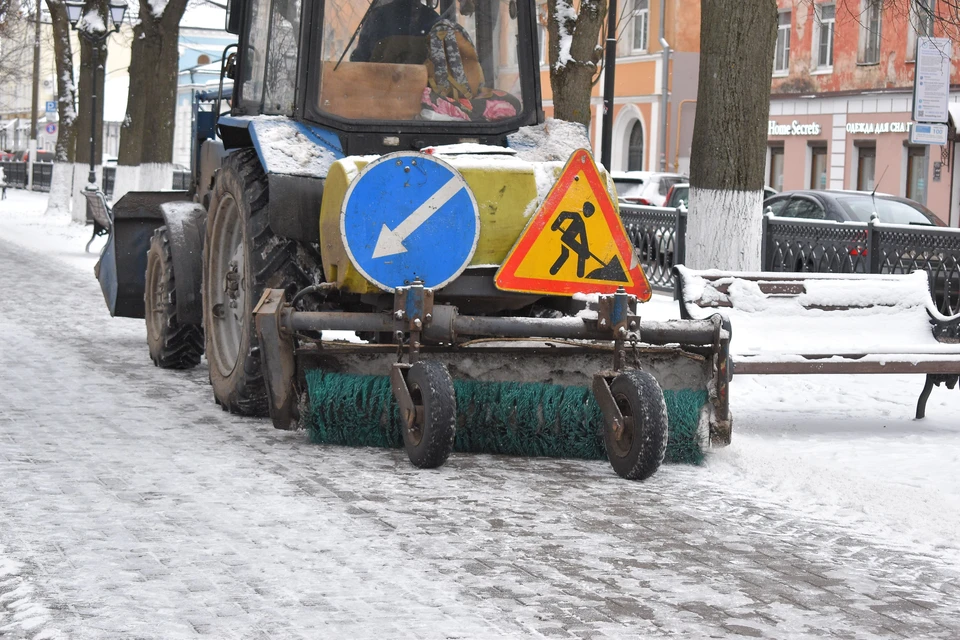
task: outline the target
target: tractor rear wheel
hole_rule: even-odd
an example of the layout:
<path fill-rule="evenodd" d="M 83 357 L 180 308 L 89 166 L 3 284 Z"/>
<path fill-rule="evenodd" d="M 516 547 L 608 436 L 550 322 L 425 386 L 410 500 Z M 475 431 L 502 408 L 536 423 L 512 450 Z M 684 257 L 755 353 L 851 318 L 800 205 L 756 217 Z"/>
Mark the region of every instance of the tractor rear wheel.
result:
<path fill-rule="evenodd" d="M 219 404 L 232 413 L 253 416 L 265 416 L 268 412 L 266 389 L 262 375 L 259 346 L 254 323 L 253 311 L 265 288 L 298 289 L 313 282 L 312 255 L 294 241 L 275 236 L 270 227 L 268 217 L 268 181 L 255 150 L 247 148 L 229 154 L 219 172 L 207 219 L 203 267 L 203 304 L 206 351 L 214 394 Z"/>
<path fill-rule="evenodd" d="M 411 423 L 403 425 L 403 437 L 405 449 L 411 462 L 419 468 L 436 468 L 444 464 L 453 448 L 455 435 L 456 405 L 453 381 L 445 365 L 435 361 L 419 361 L 412 365 L 407 375 L 407 383 L 416 411 Z"/>
<path fill-rule="evenodd" d="M 617 474 L 624 478 L 634 480 L 644 480 L 654 474 L 662 463 L 666 451 L 668 431 L 667 413 L 663 393 L 655 378 L 649 373 L 638 370 L 627 370 L 615 377 L 610 385 L 610 391 L 624 419 L 622 425 L 606 424 L 604 431 L 604 445 L 609 460 Z"/>
<path fill-rule="evenodd" d="M 190 324 L 181 324 L 177 317 L 176 298 L 177 294 L 168 233 L 166 226 L 161 226 L 153 234 L 148 252 L 144 298 L 148 348 L 151 359 L 157 366 L 167 369 L 189 369 L 200 363 L 204 348 L 204 339 L 202 327 Z"/>

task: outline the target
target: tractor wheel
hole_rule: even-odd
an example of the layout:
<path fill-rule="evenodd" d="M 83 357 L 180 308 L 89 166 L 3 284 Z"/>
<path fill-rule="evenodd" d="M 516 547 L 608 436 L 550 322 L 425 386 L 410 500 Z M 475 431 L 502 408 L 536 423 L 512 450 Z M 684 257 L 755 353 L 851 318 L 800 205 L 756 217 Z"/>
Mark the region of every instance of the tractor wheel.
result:
<path fill-rule="evenodd" d="M 262 375 L 259 347 L 252 311 L 266 288 L 290 289 L 287 293 L 313 283 L 316 256 L 297 243 L 274 235 L 268 221 L 268 181 L 254 149 L 243 149 L 228 155 L 219 172 L 207 219 L 203 272 L 203 304 L 206 351 L 215 398 L 222 407 L 232 413 L 253 416 L 265 416 L 268 412 L 266 389 Z"/>
<path fill-rule="evenodd" d="M 148 251 L 144 300 L 148 347 L 150 356 L 156 366 L 167 369 L 189 369 L 199 364 L 204 351 L 204 340 L 202 326 L 178 323 L 176 304 L 176 285 L 167 230 L 165 226 L 161 226 L 153 234 Z"/>
<path fill-rule="evenodd" d="M 418 361 L 410 369 L 407 375 L 407 384 L 416 409 L 416 415 L 411 425 L 403 427 L 403 437 L 405 449 L 411 462 L 419 468 L 436 468 L 444 464 L 453 448 L 455 435 L 456 405 L 453 381 L 445 365 L 435 361 Z"/>
<path fill-rule="evenodd" d="M 605 424 L 604 435 L 605 449 L 610 462 L 617 474 L 624 478 L 634 480 L 644 480 L 655 473 L 664 459 L 667 444 L 668 428 L 666 407 L 662 390 L 652 374 L 638 370 L 628 370 L 615 377 L 610 386 L 611 393 L 624 419 L 624 425 Z"/>

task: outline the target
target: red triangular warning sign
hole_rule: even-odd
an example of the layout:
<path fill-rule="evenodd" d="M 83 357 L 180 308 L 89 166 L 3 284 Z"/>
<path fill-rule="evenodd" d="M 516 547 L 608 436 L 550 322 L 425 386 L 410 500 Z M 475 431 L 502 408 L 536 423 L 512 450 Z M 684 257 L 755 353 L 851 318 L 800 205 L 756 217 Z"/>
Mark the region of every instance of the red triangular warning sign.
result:
<path fill-rule="evenodd" d="M 589 151 L 581 148 L 571 156 L 554 186 L 509 253 L 495 276 L 496 286 L 502 290 L 549 295 L 572 295 L 576 293 L 614 293 L 619 286 L 642 301 L 650 300 L 651 290 L 611 198 Z"/>

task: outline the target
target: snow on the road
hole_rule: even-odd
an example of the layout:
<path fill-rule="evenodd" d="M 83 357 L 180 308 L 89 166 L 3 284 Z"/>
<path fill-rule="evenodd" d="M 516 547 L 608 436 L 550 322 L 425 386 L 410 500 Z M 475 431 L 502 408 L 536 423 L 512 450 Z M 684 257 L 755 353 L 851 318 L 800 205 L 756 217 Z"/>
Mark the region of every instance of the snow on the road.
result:
<path fill-rule="evenodd" d="M 803 522 L 828 523 L 861 538 L 912 553 L 927 553 L 960 570 L 960 420 L 960 391 L 935 388 L 927 407 L 927 420 L 912 420 L 917 395 L 923 383 L 923 376 L 741 376 L 732 381 L 731 392 L 734 420 L 733 443 L 727 448 L 711 451 L 703 468 L 661 470 L 690 485 L 693 494 L 714 486 L 729 496 L 751 500 L 775 513 Z M 92 279 L 96 254 L 82 251 L 91 230 L 66 219 L 44 217 L 45 196 L 8 189 L 8 199 L 0 202 L 0 240 L 13 242 Z M 658 296 L 641 308 L 641 315 L 651 320 L 678 316 L 676 303 L 665 296 Z M 106 321 L 126 340 L 142 340 L 142 326 L 131 320 Z M 12 579 L 17 569 L 0 548 L 0 581 Z M 24 590 L 24 605 L 40 620 L 45 615 Z M 94 325 L 77 321 L 78 331 L 91 331 Z M 57 296 L 57 282 L 50 282 L 48 295 Z M 0 309 L 0 326 L 18 326 L 3 322 L 5 313 Z M 156 370 L 157 376 L 176 374 Z M 385 476 L 382 483 L 397 482 Z"/>
<path fill-rule="evenodd" d="M 0 237 L 25 247 L 42 253 L 53 259 L 64 262 L 75 268 L 86 270 L 93 277 L 93 266 L 107 236 L 96 238 L 90 246 L 90 252 L 86 253 L 84 249 L 92 234 L 92 226 L 85 226 L 72 222 L 70 215 L 44 216 L 47 205 L 47 194 L 35 193 L 18 189 L 7 189 L 7 199 L 0 201 Z"/>
<path fill-rule="evenodd" d="M 940 552 L 960 567 L 960 391 L 936 387 L 929 400 L 926 420 L 913 420 L 916 399 L 923 384 L 923 376 L 893 375 L 831 376 L 740 376 L 731 385 L 731 401 L 734 418 L 733 445 L 711 451 L 700 479 L 817 517 L 828 517 L 887 541 Z M 46 195 L 8 189 L 9 198 L 0 203 L 0 236 L 91 274 L 96 254 L 82 252 L 91 230 L 62 218 L 44 218 Z M 677 304 L 669 296 L 657 295 L 639 310 L 646 319 L 679 318 Z M 90 250 L 99 250 L 104 241 L 98 238 Z"/>

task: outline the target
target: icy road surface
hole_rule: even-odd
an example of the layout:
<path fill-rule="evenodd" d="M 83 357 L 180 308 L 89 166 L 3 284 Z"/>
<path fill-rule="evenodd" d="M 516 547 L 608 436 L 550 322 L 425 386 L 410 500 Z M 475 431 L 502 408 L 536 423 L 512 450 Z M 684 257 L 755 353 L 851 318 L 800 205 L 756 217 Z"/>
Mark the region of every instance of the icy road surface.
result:
<path fill-rule="evenodd" d="M 402 452 L 309 445 L 302 433 L 276 432 L 267 421 L 232 417 L 214 405 L 203 368 L 184 373 L 158 370 L 148 359 L 142 321 L 109 318 L 92 271 L 94 257 L 82 254 L 90 230 L 42 216 L 43 197 L 13 190 L 0 205 L 0 566 L 0 638 L 351 638 L 601 638 L 708 637 L 955 638 L 960 636 L 960 392 L 934 389 L 925 422 L 910 419 L 922 377 L 741 377 L 733 382 L 734 444 L 711 454 L 705 467 L 667 466 L 643 485 L 619 480 L 605 463 L 454 455 L 440 471 L 413 470 Z M 643 309 L 650 317 L 674 314 L 672 302 L 663 298 Z"/>

